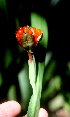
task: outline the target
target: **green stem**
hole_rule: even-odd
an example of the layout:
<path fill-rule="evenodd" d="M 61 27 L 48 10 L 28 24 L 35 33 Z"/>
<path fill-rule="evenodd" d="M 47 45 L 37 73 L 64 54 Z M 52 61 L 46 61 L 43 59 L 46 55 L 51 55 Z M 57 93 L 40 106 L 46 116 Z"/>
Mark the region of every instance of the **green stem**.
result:
<path fill-rule="evenodd" d="M 37 92 L 41 99 L 41 97 L 42 85 L 43 76 L 44 70 L 44 65 L 45 67 L 44 62 L 40 63 L 39 61 L 38 66 L 38 70 L 37 83 Z"/>
<path fill-rule="evenodd" d="M 29 59 L 29 63 L 28 61 L 29 65 L 29 77 L 30 83 L 33 89 L 33 95 L 31 97 L 29 104 L 27 115 L 27 117 L 38 117 L 39 110 L 40 106 L 40 101 L 42 88 L 42 84 L 44 69 L 44 62 L 42 63 L 38 63 L 38 71 L 37 82 L 36 79 L 36 65 L 34 56 L 33 54 L 33 58 L 31 63 Z"/>
<path fill-rule="evenodd" d="M 36 67 L 35 58 L 33 54 L 33 58 L 31 62 L 29 59 L 28 64 L 29 62 L 29 77 L 30 83 L 33 89 L 33 94 L 35 90 L 36 77 Z"/>

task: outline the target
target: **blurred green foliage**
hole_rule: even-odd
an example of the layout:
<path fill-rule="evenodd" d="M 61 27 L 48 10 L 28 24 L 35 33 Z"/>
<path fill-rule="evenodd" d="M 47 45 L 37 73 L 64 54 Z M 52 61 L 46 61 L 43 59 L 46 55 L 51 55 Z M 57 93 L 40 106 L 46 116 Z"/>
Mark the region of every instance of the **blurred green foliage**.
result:
<path fill-rule="evenodd" d="M 19 26 L 30 25 L 34 26 L 38 28 L 41 28 L 44 34 L 43 35 L 43 39 L 34 50 L 34 54 L 36 59 L 37 68 L 38 70 L 38 62 L 42 62 L 45 61 L 45 68 L 43 80 L 42 95 L 41 103 L 41 107 L 44 107 L 47 111 L 47 109 L 51 112 L 57 111 L 58 109 L 63 108 L 67 109 L 69 113 L 70 111 L 70 87 L 69 89 L 70 82 L 69 84 L 70 76 L 70 50 L 69 45 L 70 47 L 68 32 L 68 26 L 70 21 L 68 21 L 68 17 L 70 16 L 66 14 L 70 11 L 68 10 L 69 6 L 69 3 L 62 0 L 56 3 L 52 2 L 54 0 L 48 0 L 46 4 L 45 1 L 36 3 L 37 2 L 27 1 L 29 2 L 20 0 L 22 1 L 17 0 L 13 1 L 5 0 L 0 0 L 0 51 L 0 104 L 4 100 L 15 100 L 19 102 L 21 104 L 22 108 L 22 112 L 26 113 L 31 95 L 32 95 L 32 90 L 31 86 L 29 82 L 28 65 L 28 57 L 27 52 L 24 51 L 18 44 L 15 35 L 15 31 Z M 59 100 L 61 103 L 58 105 Z"/>
<path fill-rule="evenodd" d="M 37 29 L 41 29 L 43 33 L 43 37 L 41 41 L 40 40 L 40 44 L 46 48 L 47 48 L 48 42 L 48 28 L 46 19 L 38 14 L 34 12 L 32 12 L 31 15 L 31 25 L 32 27 L 36 27 Z"/>

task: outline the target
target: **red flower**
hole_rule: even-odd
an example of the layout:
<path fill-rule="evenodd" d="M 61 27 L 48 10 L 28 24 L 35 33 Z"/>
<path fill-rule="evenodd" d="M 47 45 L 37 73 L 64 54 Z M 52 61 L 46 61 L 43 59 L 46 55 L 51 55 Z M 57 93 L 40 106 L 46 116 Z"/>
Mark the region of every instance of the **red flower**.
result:
<path fill-rule="evenodd" d="M 16 33 L 16 37 L 20 45 L 27 51 L 28 51 L 28 52 L 33 50 L 41 39 L 42 39 L 43 31 L 42 33 L 40 29 L 36 29 L 35 27 L 23 26 L 25 27 L 19 27 Z"/>

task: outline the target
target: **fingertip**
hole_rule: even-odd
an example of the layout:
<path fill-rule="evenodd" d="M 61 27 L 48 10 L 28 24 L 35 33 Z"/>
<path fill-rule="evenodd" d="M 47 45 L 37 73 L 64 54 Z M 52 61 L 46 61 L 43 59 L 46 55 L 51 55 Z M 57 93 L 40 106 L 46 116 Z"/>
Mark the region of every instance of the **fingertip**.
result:
<path fill-rule="evenodd" d="M 10 101 L 0 104 L 0 117 L 3 117 L 1 116 L 6 117 L 11 117 L 12 116 L 13 117 L 18 115 L 21 111 L 21 107 L 19 103 L 15 101 L 11 100 L 13 101 Z"/>
<path fill-rule="evenodd" d="M 40 108 L 39 111 L 39 113 L 38 117 L 48 117 L 48 114 L 46 110 L 42 108 Z"/>
<path fill-rule="evenodd" d="M 21 111 L 21 106 L 17 101 L 11 100 L 13 101 L 8 101 L 14 109 L 15 113 L 17 111 L 19 114 Z"/>

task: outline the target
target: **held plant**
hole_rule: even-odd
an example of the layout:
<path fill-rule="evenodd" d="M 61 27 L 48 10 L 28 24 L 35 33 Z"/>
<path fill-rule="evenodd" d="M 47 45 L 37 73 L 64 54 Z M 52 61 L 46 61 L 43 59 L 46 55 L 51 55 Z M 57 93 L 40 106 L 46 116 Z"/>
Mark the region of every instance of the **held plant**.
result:
<path fill-rule="evenodd" d="M 36 29 L 35 27 L 23 26 L 25 27 L 19 27 L 17 31 L 16 32 L 16 37 L 19 43 L 28 53 L 29 58 L 28 62 L 29 68 L 29 77 L 30 83 L 33 89 L 33 95 L 31 97 L 29 104 L 27 115 L 27 117 L 38 117 L 39 110 L 40 106 L 40 101 L 42 88 L 42 84 L 44 69 L 44 62 L 40 63 L 39 61 L 38 66 L 38 74 L 36 79 L 36 67 L 35 58 L 33 54 L 33 49 L 37 46 L 38 42 L 42 39 L 43 33 L 40 29 Z"/>

